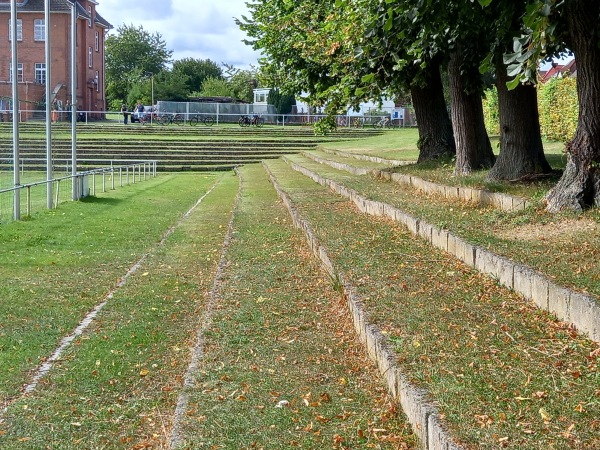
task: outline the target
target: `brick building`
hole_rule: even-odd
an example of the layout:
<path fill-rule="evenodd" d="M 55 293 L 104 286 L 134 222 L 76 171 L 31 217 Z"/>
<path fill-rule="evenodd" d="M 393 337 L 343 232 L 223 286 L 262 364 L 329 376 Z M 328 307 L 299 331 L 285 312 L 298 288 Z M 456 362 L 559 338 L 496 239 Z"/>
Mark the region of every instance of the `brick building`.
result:
<path fill-rule="evenodd" d="M 94 0 L 51 0 L 50 7 L 51 80 L 49 80 L 52 92 L 50 101 L 56 100 L 61 106 L 71 99 L 71 20 L 74 6 L 76 15 L 76 42 L 77 76 L 76 85 L 77 107 L 79 111 L 106 111 L 104 72 L 104 43 L 107 31 L 111 28 L 110 24 L 96 12 L 98 2 Z M 17 37 L 18 79 L 21 120 L 33 117 L 35 110 L 45 110 L 46 71 L 45 56 L 45 0 L 17 0 Z M 0 104 L 0 109 L 5 109 L 12 97 L 11 42 L 11 0 L 0 0 Z"/>

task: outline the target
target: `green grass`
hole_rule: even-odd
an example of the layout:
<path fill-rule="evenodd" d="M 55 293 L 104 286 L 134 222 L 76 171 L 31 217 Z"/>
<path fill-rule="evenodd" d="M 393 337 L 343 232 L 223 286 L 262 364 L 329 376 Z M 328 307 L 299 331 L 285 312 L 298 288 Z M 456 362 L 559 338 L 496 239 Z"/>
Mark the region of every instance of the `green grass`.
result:
<path fill-rule="evenodd" d="M 190 400 L 191 410 L 185 417 L 185 448 L 267 448 L 271 449 L 304 448 L 407 448 L 414 443 L 406 424 L 397 417 L 372 366 L 364 362 L 361 351 L 354 341 L 352 329 L 339 294 L 332 290 L 331 280 L 321 272 L 307 250 L 302 237 L 291 228 L 287 213 L 277 202 L 276 195 L 261 168 L 248 166 L 242 170 L 244 190 L 234 223 L 235 237 L 228 253 L 229 266 L 225 272 L 219 301 L 215 308 L 212 326 L 206 336 L 206 355 Z"/>
<path fill-rule="evenodd" d="M 560 449 L 564 448 L 591 449 L 598 445 L 600 402 L 597 344 L 571 332 L 569 328 L 488 278 L 479 274 L 413 236 L 402 226 L 358 213 L 352 204 L 293 171 L 278 160 L 267 163 L 272 168 L 304 218 L 308 219 L 337 266 L 358 289 L 371 319 L 394 344 L 399 363 L 408 377 L 430 393 L 455 436 L 469 448 Z M 445 218 L 456 217 L 455 221 L 464 220 L 463 209 L 440 205 L 438 199 L 422 199 L 413 193 L 407 193 L 406 197 L 418 202 L 413 208 L 426 218 L 425 202 L 443 209 Z M 382 184 L 379 199 L 394 199 L 402 194 Z M 350 183 L 351 176 L 340 174 L 337 178 L 352 187 L 366 190 L 367 181 Z M 313 168 L 323 174 L 331 172 L 324 166 L 313 164 Z M 548 413 L 550 420 L 540 414 L 540 409 Z"/>
<path fill-rule="evenodd" d="M 167 227 L 174 223 L 214 180 L 216 175 L 191 174 L 179 176 L 167 175 L 111 192 L 110 196 L 89 198 L 79 202 L 68 203 L 33 220 L 3 224 L 0 241 L 3 251 L 0 255 L 0 276 L 4 282 L 0 285 L 0 318 L 0 347 L 4 350 L 0 355 L 0 383 L 1 401 L 14 397 L 25 382 L 27 375 L 57 344 L 60 338 L 71 331 L 84 315 L 112 289 L 117 281 L 145 252 L 154 247 Z"/>
<path fill-rule="evenodd" d="M 546 213 L 540 201 L 524 211 L 504 212 L 491 208 L 479 208 L 464 203 L 459 200 L 448 200 L 439 196 L 422 194 L 417 190 L 392 182 L 383 182 L 368 176 L 355 176 L 309 160 L 299 155 L 288 155 L 289 159 L 358 191 L 369 198 L 389 203 L 436 226 L 448 229 L 469 241 L 515 260 L 520 261 L 551 276 L 563 285 L 600 295 L 600 268 L 596 263 L 600 246 L 600 212 L 594 208 L 581 215 Z"/>
<path fill-rule="evenodd" d="M 414 438 L 356 339 L 341 295 L 340 279 L 323 274 L 280 202 L 260 165 L 243 167 L 239 203 L 235 201 L 239 180 L 230 173 L 167 174 L 38 214 L 26 221 L 0 224 L 0 405 L 10 404 L 0 423 L 1 449 L 167 448 L 174 417 L 173 413 L 209 297 L 229 219 L 233 210 L 233 233 L 210 325 L 205 331 L 202 360 L 181 425 L 185 448 L 414 448 Z M 452 431 L 467 448 L 562 449 L 598 449 L 600 402 L 597 346 L 511 292 L 418 240 L 394 223 L 360 214 L 349 202 L 291 170 L 283 161 L 267 162 L 326 247 L 335 264 L 359 290 L 370 317 L 394 345 L 401 367 L 413 382 L 426 388 Z M 538 203 L 526 211 L 506 213 L 466 205 L 365 176 L 354 176 L 294 155 L 293 159 L 374 199 L 391 203 L 435 225 L 446 227 L 468 240 L 544 271 L 562 284 L 600 295 L 598 211 L 592 209 L 581 216 L 546 214 Z M 110 299 L 92 326 L 70 346 L 32 394 L 21 397 L 20 390 L 65 335 L 116 286 L 120 278 L 147 253 L 142 265 Z M 327 144 L 339 149 L 395 159 L 416 158 L 415 130 L 403 129 L 368 139 Z M 459 183 L 442 167 L 406 169 L 445 182 Z M 546 186 L 522 186 L 529 198 L 539 199 Z M 214 185 L 214 189 L 186 219 L 182 215 Z M 162 245 L 158 243 L 172 225 L 179 224 Z M 560 149 L 548 156 L 560 167 Z M 466 184 L 481 185 L 476 176 Z"/>
<path fill-rule="evenodd" d="M 35 394 L 22 399 L 9 409 L 10 427 L 1 448 L 41 448 L 47 445 L 68 449 L 81 448 L 82 442 L 88 448 L 130 448 L 136 445 L 164 443 L 180 387 L 180 377 L 187 367 L 190 347 L 198 321 L 198 315 L 205 303 L 203 292 L 209 288 L 218 262 L 219 253 L 237 186 L 237 179 L 228 173 L 219 182 L 213 194 L 208 196 L 168 239 L 164 246 L 157 246 L 156 239 L 145 240 L 151 255 L 109 302 L 98 319 L 84 336 L 76 340 Z M 175 201 L 173 194 L 169 200 L 175 204 L 186 199 L 185 210 L 217 179 L 213 176 L 203 177 L 178 176 L 179 184 L 171 184 L 169 191 L 184 198 Z M 122 218 L 123 222 L 119 235 L 136 239 L 126 230 L 132 225 Z M 161 208 L 162 214 L 169 216 L 168 208 Z"/>
<path fill-rule="evenodd" d="M 0 425 L 0 447 L 8 449 L 70 448 L 123 448 L 166 447 L 183 376 L 212 285 L 238 181 L 230 174 L 182 174 L 161 176 L 155 180 L 61 208 L 61 213 L 7 225 L 2 236 L 5 249 L 2 275 L 14 289 L 1 292 L 3 325 L 2 402 L 15 399 Z M 379 448 L 412 448 L 414 440 L 407 424 L 400 419 L 373 367 L 365 363 L 363 353 L 355 341 L 342 301 L 328 277 L 322 274 L 292 226 L 260 166 L 245 167 L 241 202 L 235 212 L 234 233 L 219 302 L 215 307 L 212 327 L 206 331 L 203 363 L 183 421 L 187 448 L 204 448 L 209 443 L 227 448 L 251 447 L 255 441 L 270 448 L 364 445 Z M 122 288 L 116 291 L 90 329 L 73 343 L 33 393 L 20 399 L 18 392 L 32 370 L 103 296 L 145 251 L 150 255 Z M 160 247 L 157 243 L 163 233 L 218 179 L 217 187 Z M 282 409 L 274 407 L 284 398 L 290 404 Z"/>
<path fill-rule="evenodd" d="M 557 180 L 556 176 L 529 183 L 520 182 L 512 183 L 489 182 L 485 180 L 488 170 L 476 171 L 468 176 L 454 176 L 454 159 L 443 161 L 427 162 L 417 165 L 396 167 L 392 171 L 413 175 L 430 181 L 453 186 L 466 186 L 498 192 L 504 192 L 530 198 L 540 198 Z M 418 157 L 418 151 L 417 147 L 418 133 L 417 129 L 411 128 L 404 128 L 395 130 L 388 130 L 380 136 L 366 138 L 358 141 L 321 144 L 324 148 L 391 159 L 406 161 L 416 161 Z M 563 169 L 566 164 L 563 143 L 544 141 L 544 149 L 547 160 L 554 169 Z M 497 138 L 491 138 L 492 146 L 496 153 L 499 151 Z M 348 160 L 348 164 L 356 166 L 360 164 L 354 160 Z"/>

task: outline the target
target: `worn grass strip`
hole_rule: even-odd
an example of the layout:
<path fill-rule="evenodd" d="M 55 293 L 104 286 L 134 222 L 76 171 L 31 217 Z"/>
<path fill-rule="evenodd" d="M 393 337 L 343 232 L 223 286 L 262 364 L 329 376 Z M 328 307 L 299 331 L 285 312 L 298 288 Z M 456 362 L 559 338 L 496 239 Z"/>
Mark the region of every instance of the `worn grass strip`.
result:
<path fill-rule="evenodd" d="M 289 155 L 288 159 L 357 191 L 371 200 L 383 201 L 439 227 L 447 229 L 468 241 L 538 270 L 554 278 L 558 284 L 600 296 L 600 266 L 596 263 L 600 255 L 600 210 L 591 210 L 578 217 L 568 214 L 548 214 L 541 208 L 530 208 L 521 211 L 505 212 L 490 208 L 478 208 L 458 200 L 447 199 L 437 195 L 426 195 L 413 188 L 364 176 L 356 176 L 311 161 L 299 155 Z"/>
<path fill-rule="evenodd" d="M 280 161 L 267 162 L 304 217 L 308 219 L 334 262 L 338 264 L 357 288 L 372 319 L 394 345 L 400 365 L 411 380 L 429 391 L 455 436 L 469 448 L 500 448 L 533 449 L 561 448 L 592 449 L 598 447 L 600 400 L 597 345 L 572 332 L 564 325 L 507 290 L 415 238 L 406 230 L 389 221 L 359 214 L 351 203 L 337 196 L 287 167 Z"/>
<path fill-rule="evenodd" d="M 189 393 L 193 389 L 195 382 L 195 377 L 198 371 L 204 355 L 204 335 L 210 327 L 212 323 L 213 308 L 220 296 L 222 277 L 226 262 L 226 256 L 232 239 L 234 212 L 237 208 L 240 197 L 240 191 L 238 187 L 238 194 L 235 201 L 229 221 L 226 234 L 224 239 L 218 264 L 215 273 L 212 286 L 207 296 L 207 302 L 197 331 L 196 342 L 192 349 L 190 360 L 187 370 L 183 379 L 183 387 L 179 395 L 175 409 L 173 421 L 170 436 L 170 448 L 179 448 L 182 442 L 181 429 L 181 423 L 185 414 L 187 413 L 189 402 Z M 241 179 L 238 186 L 241 187 Z"/>
<path fill-rule="evenodd" d="M 237 184 L 236 177 L 225 173 L 223 180 L 160 246 L 148 256 L 140 268 L 113 297 L 88 331 L 77 339 L 35 391 L 10 407 L 0 428 L 0 447 L 17 449 L 34 448 L 123 448 L 145 445 L 166 446 L 168 431 L 181 378 L 189 359 L 190 335 L 197 325 L 198 315 L 204 304 L 204 294 L 213 276 Z M 194 190 L 197 197 L 189 203 L 187 210 L 205 191 L 199 184 Z"/>
<path fill-rule="evenodd" d="M 243 178 L 242 199 L 235 215 L 233 239 L 228 254 L 229 263 L 223 275 L 219 300 L 215 306 L 212 326 L 204 335 L 205 348 L 203 362 L 196 377 L 195 390 L 190 394 L 189 409 L 182 424 L 183 449 L 246 448 L 284 449 L 291 448 L 412 448 L 412 438 L 406 424 L 399 418 L 375 372 L 355 339 L 343 302 L 332 288 L 332 283 L 321 271 L 303 242 L 303 238 L 292 226 L 287 212 L 279 202 L 265 172 L 258 166 L 247 166 L 240 170 Z"/>
<path fill-rule="evenodd" d="M 28 378 L 28 373 L 53 352 L 62 338 L 70 333 L 90 310 L 114 287 L 116 282 L 150 248 L 160 239 L 165 230 L 180 217 L 198 197 L 198 189 L 207 189 L 215 181 L 215 175 L 188 174 L 183 176 L 166 175 L 79 202 L 68 203 L 33 220 L 2 225 L 0 232 L 0 244 L 3 250 L 0 254 L 0 349 L 0 405 L 17 394 Z"/>

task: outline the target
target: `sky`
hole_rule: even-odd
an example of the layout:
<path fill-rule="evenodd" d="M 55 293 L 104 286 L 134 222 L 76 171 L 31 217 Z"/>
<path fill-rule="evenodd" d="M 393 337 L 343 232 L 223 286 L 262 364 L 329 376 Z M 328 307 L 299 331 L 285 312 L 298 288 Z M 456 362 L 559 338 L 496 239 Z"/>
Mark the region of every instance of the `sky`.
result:
<path fill-rule="evenodd" d="M 237 27 L 234 19 L 249 14 L 245 4 L 247 0 L 98 0 L 97 11 L 103 17 L 114 27 L 112 34 L 121 25 L 143 26 L 144 30 L 152 34 L 159 32 L 168 49 L 173 51 L 172 59 L 177 60 L 185 58 L 208 59 L 220 65 L 224 63 L 242 69 L 249 69 L 251 65 L 256 66 L 260 54 L 242 42 L 246 35 Z"/>

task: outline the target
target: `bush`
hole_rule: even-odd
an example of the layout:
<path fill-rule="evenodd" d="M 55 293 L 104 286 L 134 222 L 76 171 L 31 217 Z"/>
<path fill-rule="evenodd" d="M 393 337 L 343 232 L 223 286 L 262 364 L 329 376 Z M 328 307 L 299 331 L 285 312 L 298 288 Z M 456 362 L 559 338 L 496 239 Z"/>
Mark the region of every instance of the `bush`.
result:
<path fill-rule="evenodd" d="M 538 84 L 538 105 L 540 125 L 542 137 L 554 141 L 566 142 L 573 138 L 577 126 L 578 116 L 578 104 L 576 82 L 576 78 L 570 77 L 568 78 L 553 78 L 544 84 Z M 499 127 L 498 98 L 496 87 L 485 91 L 483 102 L 484 115 L 486 127 L 489 135 L 499 135 Z"/>
<path fill-rule="evenodd" d="M 317 121 L 314 125 L 314 134 L 317 135 L 324 136 L 331 132 L 335 131 L 337 129 L 337 125 L 336 116 L 329 115 Z"/>
<path fill-rule="evenodd" d="M 547 139 L 557 141 L 566 142 L 573 138 L 577 126 L 578 116 L 578 103 L 576 83 L 576 78 L 570 77 L 568 78 L 552 78 L 547 83 L 538 86 L 538 106 L 540 117 L 540 123 L 542 135 Z"/>
<path fill-rule="evenodd" d="M 492 86 L 492 88 L 485 90 L 484 94 L 483 103 L 483 107 L 485 124 L 488 135 L 499 135 L 500 132 L 499 125 L 498 94 L 496 88 Z"/>

